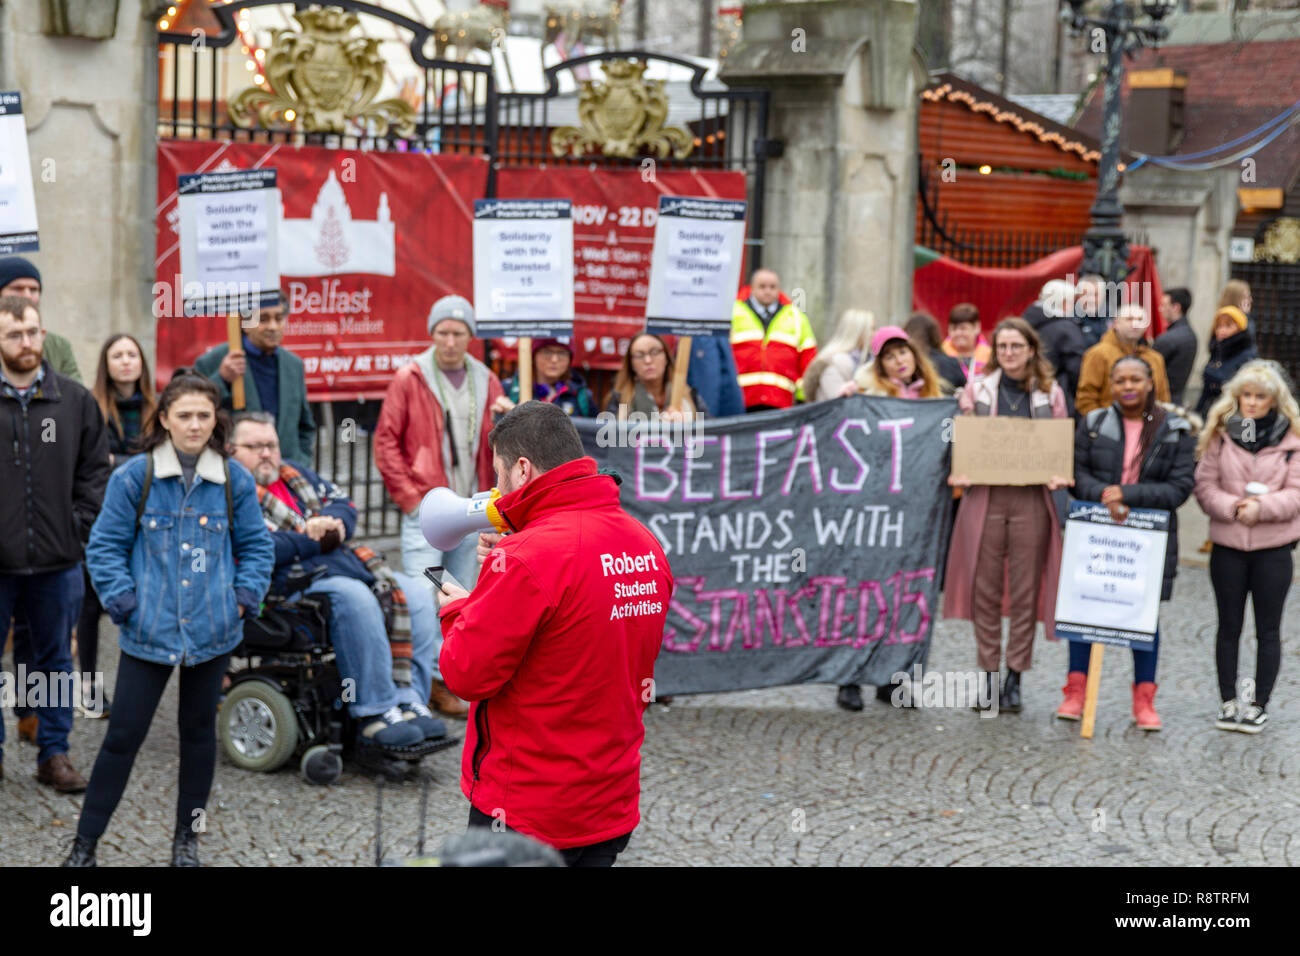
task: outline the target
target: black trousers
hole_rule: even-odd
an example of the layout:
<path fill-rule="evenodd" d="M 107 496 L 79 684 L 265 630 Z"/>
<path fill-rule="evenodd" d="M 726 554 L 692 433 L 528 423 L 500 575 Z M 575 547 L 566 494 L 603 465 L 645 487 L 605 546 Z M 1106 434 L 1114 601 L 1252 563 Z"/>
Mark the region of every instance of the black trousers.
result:
<path fill-rule="evenodd" d="M 153 716 L 174 666 L 144 661 L 121 652 L 109 726 L 92 771 L 77 829 L 78 835 L 96 840 L 103 834 L 127 784 L 136 755 L 147 734 Z M 230 655 L 225 655 L 191 667 L 180 667 L 180 691 L 178 721 L 180 743 L 179 780 L 176 815 L 176 825 L 193 826 L 208 799 L 216 763 L 216 716 L 222 681 Z"/>
<path fill-rule="evenodd" d="M 568 867 L 612 867 L 616 858 L 627 846 L 631 833 L 594 844 L 566 849 L 558 850 Z M 490 828 L 495 821 L 494 817 L 471 806 L 468 824 L 470 828 Z M 512 828 L 506 827 L 508 831 L 515 832 Z"/>
<path fill-rule="evenodd" d="M 1218 627 L 1216 639 L 1216 662 L 1221 701 L 1232 700 L 1236 695 L 1236 680 L 1240 641 L 1247 595 L 1251 597 L 1255 616 L 1257 648 L 1254 701 L 1262 706 L 1266 706 L 1280 669 L 1281 655 L 1280 627 L 1283 609 L 1294 572 L 1291 545 L 1256 551 L 1242 551 L 1215 543 L 1209 561 L 1209 570 L 1218 610 Z"/>

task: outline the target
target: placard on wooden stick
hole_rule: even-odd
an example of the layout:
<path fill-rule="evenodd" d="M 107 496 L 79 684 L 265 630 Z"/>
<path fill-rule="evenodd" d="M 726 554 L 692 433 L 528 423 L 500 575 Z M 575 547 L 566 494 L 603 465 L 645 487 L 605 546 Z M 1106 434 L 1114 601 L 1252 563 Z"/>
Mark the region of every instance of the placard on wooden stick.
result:
<path fill-rule="evenodd" d="M 281 200 L 275 168 L 180 175 L 178 179 L 182 289 L 185 315 L 226 315 L 229 352 L 241 351 L 242 316 L 254 317 L 259 309 L 274 306 L 279 300 L 278 234 Z M 232 406 L 237 410 L 245 406 L 242 376 L 231 383 Z"/>
<path fill-rule="evenodd" d="M 1055 476 L 1073 479 L 1073 456 L 1074 422 L 1070 419 L 1035 419 L 1005 416 L 985 416 L 963 415 L 954 419 L 951 475 L 966 476 L 975 485 L 1024 486 L 1046 484 Z"/>

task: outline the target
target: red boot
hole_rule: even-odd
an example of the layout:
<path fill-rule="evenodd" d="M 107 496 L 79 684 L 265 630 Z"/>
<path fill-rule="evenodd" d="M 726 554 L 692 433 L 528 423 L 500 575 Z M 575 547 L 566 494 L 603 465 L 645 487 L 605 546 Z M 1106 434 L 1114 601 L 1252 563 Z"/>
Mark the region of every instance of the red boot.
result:
<path fill-rule="evenodd" d="M 1146 731 L 1161 731 L 1161 721 L 1154 707 L 1154 697 L 1158 686 L 1153 681 L 1133 684 L 1133 711 L 1135 720 L 1139 729 Z"/>
<path fill-rule="evenodd" d="M 1080 720 L 1083 711 L 1087 676 L 1085 672 L 1072 671 L 1067 674 L 1067 683 L 1063 689 L 1064 699 L 1056 713 L 1056 717 L 1069 720 Z"/>

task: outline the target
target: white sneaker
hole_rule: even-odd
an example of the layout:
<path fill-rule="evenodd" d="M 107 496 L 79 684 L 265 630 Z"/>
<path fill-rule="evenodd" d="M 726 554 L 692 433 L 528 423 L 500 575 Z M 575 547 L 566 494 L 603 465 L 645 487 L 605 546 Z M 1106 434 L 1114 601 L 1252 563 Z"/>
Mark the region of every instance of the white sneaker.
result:
<path fill-rule="evenodd" d="M 1254 734 L 1260 733 L 1269 718 L 1263 707 L 1254 703 L 1247 705 L 1241 715 L 1237 729 L 1243 733 Z"/>
<path fill-rule="evenodd" d="M 1222 703 L 1217 715 L 1215 725 L 1217 729 L 1228 731 L 1238 731 L 1241 714 L 1236 698 Z"/>

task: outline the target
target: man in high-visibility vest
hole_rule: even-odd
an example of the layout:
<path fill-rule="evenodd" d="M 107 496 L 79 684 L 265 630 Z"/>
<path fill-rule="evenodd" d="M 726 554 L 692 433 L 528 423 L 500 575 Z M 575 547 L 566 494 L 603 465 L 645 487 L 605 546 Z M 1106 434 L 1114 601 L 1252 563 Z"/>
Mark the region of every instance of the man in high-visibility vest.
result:
<path fill-rule="evenodd" d="M 788 407 L 804 399 L 800 379 L 816 354 L 816 340 L 808 318 L 781 292 L 779 276 L 770 269 L 758 269 L 752 274 L 747 297 L 744 288 L 733 309 L 731 342 L 746 411 L 751 412 Z"/>

